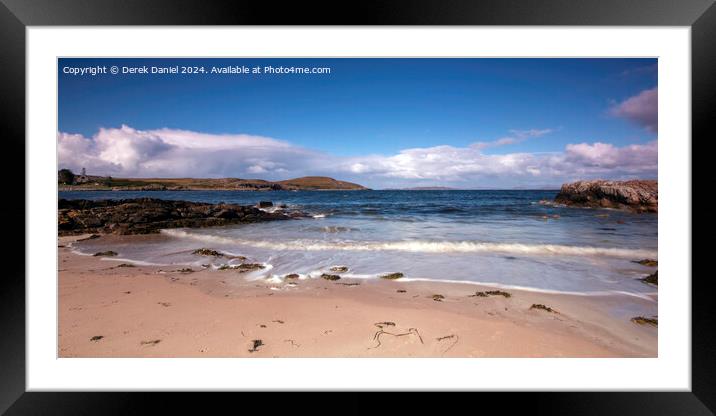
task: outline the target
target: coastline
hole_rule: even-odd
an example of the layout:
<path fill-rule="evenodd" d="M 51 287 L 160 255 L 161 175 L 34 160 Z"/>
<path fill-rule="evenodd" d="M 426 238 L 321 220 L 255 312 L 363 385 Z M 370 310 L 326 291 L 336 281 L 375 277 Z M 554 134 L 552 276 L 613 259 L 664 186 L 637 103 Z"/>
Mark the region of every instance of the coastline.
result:
<path fill-rule="evenodd" d="M 298 280 L 294 285 L 264 281 L 247 281 L 236 271 L 199 271 L 187 273 L 169 267 L 149 266 L 117 267 L 123 262 L 73 253 L 67 244 L 84 236 L 59 237 L 59 324 L 58 357 L 574 357 L 657 357 L 657 328 L 634 323 L 609 311 L 622 300 L 620 296 L 582 296 L 509 289 L 510 296 L 472 296 L 478 291 L 490 291 L 495 287 L 453 282 L 346 279 L 335 282 L 319 279 Z M 532 305 L 544 305 L 554 311 L 531 308 Z"/>

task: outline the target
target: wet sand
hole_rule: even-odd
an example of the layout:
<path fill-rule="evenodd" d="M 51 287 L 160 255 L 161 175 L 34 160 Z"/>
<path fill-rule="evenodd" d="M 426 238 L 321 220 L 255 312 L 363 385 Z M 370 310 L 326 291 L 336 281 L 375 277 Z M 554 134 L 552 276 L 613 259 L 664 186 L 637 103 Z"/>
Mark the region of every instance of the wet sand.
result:
<path fill-rule="evenodd" d="M 320 279 L 296 280 L 294 284 L 247 280 L 235 270 L 181 272 L 180 268 L 149 266 L 118 267 L 124 262 L 73 253 L 66 245 L 83 236 L 59 238 L 59 357 L 575 357 L 657 357 L 657 327 L 630 322 L 629 317 L 614 312 L 626 298 L 622 296 L 582 296 L 507 290 L 511 296 L 474 296 L 476 292 L 496 289 L 471 284 L 347 279 L 332 281 Z M 553 308 L 552 312 L 531 308 L 534 303 Z"/>

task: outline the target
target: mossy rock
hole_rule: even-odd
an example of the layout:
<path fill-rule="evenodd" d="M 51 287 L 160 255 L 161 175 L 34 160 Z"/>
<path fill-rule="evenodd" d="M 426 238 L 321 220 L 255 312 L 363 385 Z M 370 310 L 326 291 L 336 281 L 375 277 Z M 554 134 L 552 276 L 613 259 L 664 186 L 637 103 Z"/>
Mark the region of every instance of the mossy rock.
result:
<path fill-rule="evenodd" d="M 656 285 L 658 286 L 658 271 L 657 271 L 652 274 L 640 280 L 645 283 Z"/>
<path fill-rule="evenodd" d="M 350 269 L 346 266 L 334 266 L 330 268 L 331 273 L 332 272 L 340 272 L 338 273 L 345 272 L 346 272 Z"/>
<path fill-rule="evenodd" d="M 119 254 L 113 251 L 109 250 L 107 251 L 99 252 L 94 254 L 94 256 L 116 256 Z"/>
<path fill-rule="evenodd" d="M 326 274 L 325 273 L 321 275 L 321 279 L 322 277 L 323 279 L 333 281 L 341 279 L 340 275 Z"/>
<path fill-rule="evenodd" d="M 238 265 L 232 265 L 226 264 L 222 265 L 217 269 L 222 271 L 225 270 L 236 270 L 240 272 L 240 273 L 257 270 L 266 268 L 263 264 L 253 263 L 243 263 Z"/>
<path fill-rule="evenodd" d="M 397 273 L 392 273 L 380 276 L 380 278 L 390 280 L 395 280 L 404 277 L 404 274 L 399 272 L 395 272 Z"/>
<path fill-rule="evenodd" d="M 220 252 L 212 249 L 202 248 L 199 249 L 195 250 L 192 253 L 192 254 L 205 256 L 222 257 L 223 253 Z"/>
<path fill-rule="evenodd" d="M 658 265 L 658 261 L 653 259 L 641 259 L 643 260 L 635 261 L 633 262 L 648 267 L 657 267 Z"/>

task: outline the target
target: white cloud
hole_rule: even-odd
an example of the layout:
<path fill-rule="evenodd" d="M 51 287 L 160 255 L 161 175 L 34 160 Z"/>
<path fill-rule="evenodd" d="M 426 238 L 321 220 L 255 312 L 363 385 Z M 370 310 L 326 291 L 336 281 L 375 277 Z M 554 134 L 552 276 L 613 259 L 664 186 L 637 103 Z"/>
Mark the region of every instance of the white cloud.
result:
<path fill-rule="evenodd" d="M 616 104 L 609 109 L 609 113 L 614 116 L 624 118 L 644 127 L 649 131 L 654 132 L 658 132 L 658 87 L 642 91 L 636 95 Z"/>
<path fill-rule="evenodd" d="M 531 129 L 527 130 L 510 130 L 510 135 L 493 141 L 485 142 L 476 142 L 470 146 L 480 149 L 520 143 L 530 138 L 539 137 L 551 133 L 554 129 Z"/>
<path fill-rule="evenodd" d="M 468 188 L 479 187 L 554 186 L 563 182 L 589 178 L 609 178 L 656 177 L 658 148 L 656 141 L 621 147 L 601 142 L 568 144 L 562 152 L 489 154 L 482 153 L 485 148 L 509 144 L 546 134 L 551 130 L 511 131 L 509 136 L 490 142 L 479 142 L 463 147 L 445 145 L 430 147 L 404 149 L 393 155 L 370 155 L 355 157 L 340 157 L 299 147 L 284 141 L 266 137 L 245 135 L 218 135 L 171 129 L 162 129 L 143 131 L 124 126 L 113 129 L 102 129 L 90 139 L 76 134 L 58 133 L 60 167 L 79 171 L 83 166 L 92 174 L 134 177 L 229 177 L 260 178 L 274 180 L 309 175 L 325 175 L 356 182 L 375 188 L 390 187 L 440 185 Z"/>

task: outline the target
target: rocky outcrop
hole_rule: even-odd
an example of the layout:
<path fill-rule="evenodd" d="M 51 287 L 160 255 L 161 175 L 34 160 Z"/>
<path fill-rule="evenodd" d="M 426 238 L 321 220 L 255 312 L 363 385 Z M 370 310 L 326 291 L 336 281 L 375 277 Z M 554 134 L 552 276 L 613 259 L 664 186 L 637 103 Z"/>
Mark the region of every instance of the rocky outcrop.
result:
<path fill-rule="evenodd" d="M 268 213 L 255 207 L 229 204 L 216 204 L 163 200 L 151 198 L 140 198 L 138 199 L 106 200 L 70 200 L 60 199 L 58 205 L 58 229 L 60 235 L 67 235 L 92 233 L 137 234 L 157 233 L 162 228 L 203 227 L 286 219 L 290 218 L 280 213 Z"/>
<path fill-rule="evenodd" d="M 591 181 L 580 181 L 562 185 L 560 192 L 555 198 L 555 202 L 571 206 L 603 208 L 628 209 L 637 212 L 658 212 L 658 182 L 654 180 L 639 180 L 621 181 L 593 180 Z"/>

